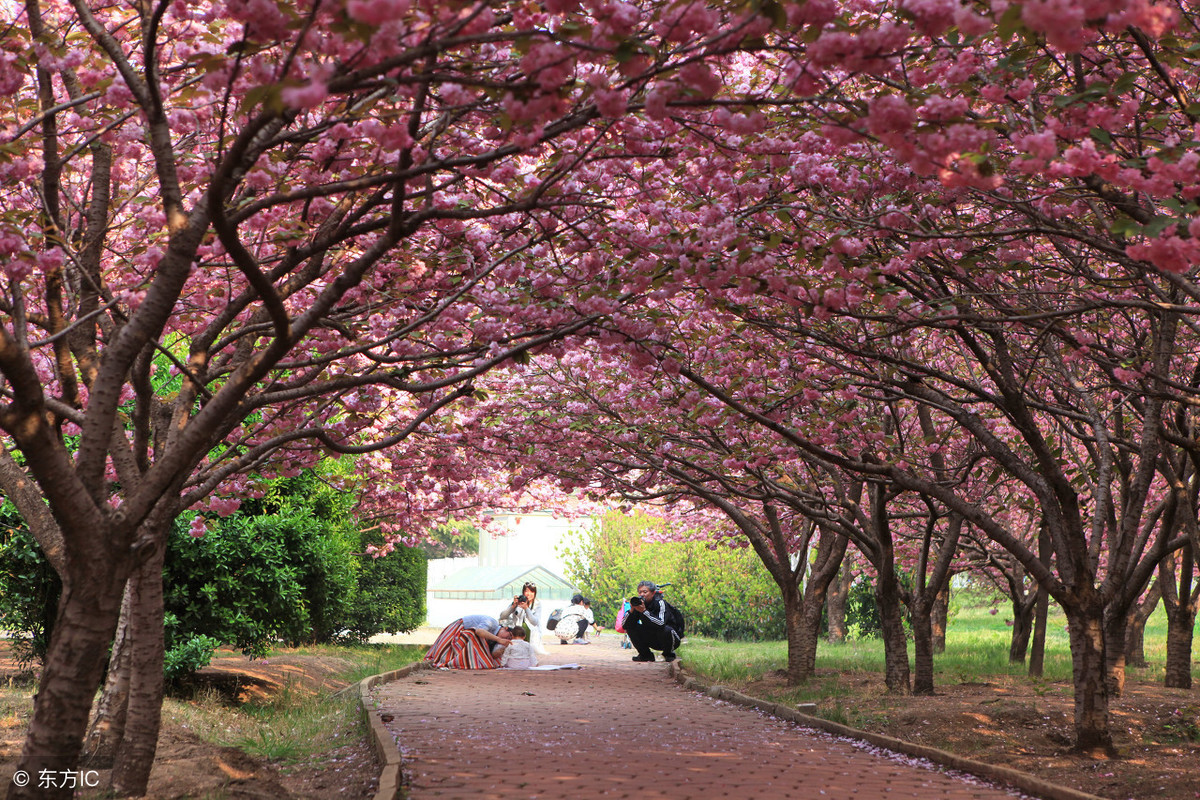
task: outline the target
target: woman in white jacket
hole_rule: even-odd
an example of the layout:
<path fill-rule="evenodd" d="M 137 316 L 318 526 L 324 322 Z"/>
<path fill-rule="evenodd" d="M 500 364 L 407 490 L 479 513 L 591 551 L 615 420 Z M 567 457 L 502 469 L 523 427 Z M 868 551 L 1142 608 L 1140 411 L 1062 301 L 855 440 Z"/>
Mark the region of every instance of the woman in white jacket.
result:
<path fill-rule="evenodd" d="M 542 604 L 537 598 L 537 585 L 527 581 L 522 587 L 522 591 L 501 613 L 499 617 L 501 624 L 509 627 L 520 626 L 527 629 L 529 643 L 536 653 L 543 655 L 548 654 L 542 643 Z"/>

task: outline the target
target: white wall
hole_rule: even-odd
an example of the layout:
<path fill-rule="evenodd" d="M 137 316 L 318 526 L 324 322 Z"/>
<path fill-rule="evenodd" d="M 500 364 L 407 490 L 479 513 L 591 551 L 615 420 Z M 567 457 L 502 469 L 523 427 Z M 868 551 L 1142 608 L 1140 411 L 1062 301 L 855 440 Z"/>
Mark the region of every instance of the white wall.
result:
<path fill-rule="evenodd" d="M 578 542 L 582 532 L 589 528 L 593 522 L 592 518 L 568 519 L 554 516 L 551 512 L 535 512 L 522 514 L 497 513 L 493 514 L 497 524 L 504 532 L 480 532 L 479 566 L 539 565 L 565 578 L 565 563 L 557 552 L 565 542 Z"/>
<path fill-rule="evenodd" d="M 503 601 L 433 598 L 431 591 L 427 596 L 427 613 L 425 625 L 435 627 L 443 627 L 453 621 L 469 614 L 484 614 L 491 617 L 498 617 L 506 605 Z"/>
<path fill-rule="evenodd" d="M 466 557 L 431 559 L 427 560 L 427 591 L 447 577 L 465 568 L 479 566 L 479 556 L 468 556 Z"/>
<path fill-rule="evenodd" d="M 428 561 L 426 626 L 442 627 L 467 614 L 478 613 L 496 617 L 503 607 L 503 602 L 436 598 L 432 597 L 432 588 L 447 577 L 467 567 L 520 565 L 541 566 L 565 578 L 565 565 L 557 551 L 565 542 L 577 542 L 582 532 L 587 530 L 594 521 L 588 517 L 572 520 L 556 517 L 550 511 L 520 514 L 497 513 L 493 515 L 503 533 L 481 531 L 479 557 L 432 559 Z M 543 611 L 548 616 L 550 608 Z"/>

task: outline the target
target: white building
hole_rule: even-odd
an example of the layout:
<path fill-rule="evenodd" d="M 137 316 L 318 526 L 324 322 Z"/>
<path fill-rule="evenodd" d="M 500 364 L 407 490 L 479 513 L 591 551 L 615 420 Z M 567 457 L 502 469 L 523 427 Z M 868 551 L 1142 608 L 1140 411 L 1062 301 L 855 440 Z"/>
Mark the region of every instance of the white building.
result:
<path fill-rule="evenodd" d="M 543 620 L 553 609 L 568 606 L 570 597 L 579 590 L 564 577 L 563 549 L 579 543 L 581 536 L 596 521 L 590 518 L 568 519 L 547 511 L 527 513 L 494 513 L 496 531 L 480 531 L 479 556 L 429 560 L 427 574 L 426 625 L 441 627 L 467 614 L 476 613 L 498 616 L 527 581 L 536 584 L 543 611 Z"/>

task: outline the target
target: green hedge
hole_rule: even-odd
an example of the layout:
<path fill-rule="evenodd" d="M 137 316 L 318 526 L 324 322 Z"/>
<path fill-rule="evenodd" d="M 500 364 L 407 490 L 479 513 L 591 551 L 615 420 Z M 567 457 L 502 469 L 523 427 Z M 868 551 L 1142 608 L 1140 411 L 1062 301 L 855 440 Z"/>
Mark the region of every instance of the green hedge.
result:
<path fill-rule="evenodd" d="M 292 645 L 366 640 L 377 633 L 410 631 L 425 618 L 426 557 L 419 549 L 402 547 L 377 560 L 366 553 L 367 545 L 383 543 L 378 531 L 362 531 L 353 511 L 353 497 L 330 486 L 317 473 L 307 472 L 297 477 L 269 482 L 263 498 L 250 500 L 228 518 L 208 518 L 208 533 L 199 539 L 189 535 L 190 513 L 176 520 L 169 534 L 164 567 L 164 617 L 167 676 L 175 682 L 207 664 L 215 645 L 231 645 L 251 656 L 261 656 L 278 643 Z M 0 628 L 15 632 L 14 649 L 26 662 L 43 658 L 62 586 L 10 504 L 0 505 Z"/>
<path fill-rule="evenodd" d="M 642 538 L 659 523 L 652 517 L 639 512 L 629 515 L 611 511 L 578 545 L 563 552 L 568 576 L 592 602 L 598 623 L 611 627 L 622 602 L 632 596 L 640 579 L 672 584 L 664 592 L 667 599 L 684 613 L 689 633 L 731 640 L 772 640 L 786 637 L 784 612 L 779 589 L 752 549 L 717 545 L 714 549 L 704 542 L 645 543 Z"/>

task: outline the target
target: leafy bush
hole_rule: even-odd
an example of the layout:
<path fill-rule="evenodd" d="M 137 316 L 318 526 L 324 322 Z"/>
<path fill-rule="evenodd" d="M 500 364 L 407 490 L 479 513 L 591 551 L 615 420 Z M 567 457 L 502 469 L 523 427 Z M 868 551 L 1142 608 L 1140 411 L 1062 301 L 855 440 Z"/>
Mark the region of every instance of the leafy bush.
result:
<path fill-rule="evenodd" d="M 259 657 L 277 640 L 294 645 L 366 639 L 377 633 L 414 629 L 424 617 L 425 561 L 422 553 L 406 547 L 375 560 L 366 554 L 367 545 L 383 542 L 377 532 L 361 533 L 351 508 L 352 497 L 329 486 L 314 473 L 307 472 L 296 478 L 273 480 L 263 498 L 247 502 L 239 511 L 223 520 L 210 520 L 210 533 L 194 540 L 181 520 L 173 530 L 166 568 L 166 607 L 178 619 L 178 642 L 198 633 L 207 635 Z M 168 646 L 175 646 L 176 634 L 168 627 Z"/>
<path fill-rule="evenodd" d="M 377 633 L 409 631 L 418 626 L 425 616 L 425 554 L 405 547 L 377 560 L 366 554 L 367 545 L 382 543 L 378 532 L 362 532 L 352 509 L 353 496 L 333 488 L 316 472 L 266 483 L 263 497 L 246 501 L 238 512 L 224 519 L 208 519 L 209 533 L 198 539 L 189 535 L 190 516 L 177 519 L 169 532 L 164 569 L 164 617 L 167 679 L 175 682 L 206 664 L 215 645 L 228 644 L 258 658 L 278 641 L 292 645 L 366 639 Z M 43 657 L 62 586 L 11 505 L 0 506 L 0 628 L 18 633 L 12 644 L 27 662 Z"/>
<path fill-rule="evenodd" d="M 357 589 L 346 617 L 344 639 L 363 641 L 378 633 L 393 633 L 413 630 L 421 624 L 426 614 L 427 556 L 420 548 L 397 547 L 391 554 L 377 558 L 360 554 Z M 373 531 L 363 534 L 360 540 L 360 553 L 365 553 L 367 546 L 382 544 L 382 536 Z"/>
<path fill-rule="evenodd" d="M 220 644 L 219 640 L 203 635 L 190 636 L 167 650 L 164 655 L 164 677 L 168 686 L 176 686 L 186 678 L 209 664 L 214 651 Z"/>
<path fill-rule="evenodd" d="M 870 638 L 880 638 L 882 634 L 882 622 L 875 591 L 875 576 L 868 573 L 857 578 L 851 586 L 847 597 L 846 614 L 847 638 L 851 640 Z M 907 635 L 911 638 L 911 622 L 908 608 L 901 603 L 901 619 Z M 911 586 L 912 577 L 905 573 L 899 573 L 898 578 L 902 586 Z"/>
<path fill-rule="evenodd" d="M 234 646 L 252 657 L 262 657 L 274 641 L 298 642 L 311 638 L 312 624 L 305 580 L 330 564 L 305 565 L 304 560 L 312 549 L 306 545 L 321 532 L 311 517 L 268 515 L 251 517 L 234 515 L 213 526 L 203 538 L 192 539 L 183 520 L 177 520 L 171 532 L 164 572 L 164 604 L 172 623 L 166 627 L 166 645 L 169 650 L 201 633 Z M 320 585 L 314 593 L 324 595 Z M 344 563 L 334 568 L 349 569 Z"/>
<path fill-rule="evenodd" d="M 11 504 L 5 502 L 0 508 L 0 629 L 15 634 L 9 641 L 14 658 L 23 665 L 42 660 L 46 653 L 62 587 L 59 577 L 42 554 L 36 542 Z"/>
<path fill-rule="evenodd" d="M 847 597 L 846 610 L 847 639 L 878 638 L 882 635 L 882 622 L 875 594 L 873 576 L 860 576 L 851 586 Z"/>
<path fill-rule="evenodd" d="M 686 615 L 688 632 L 731 640 L 765 640 L 785 637 L 785 618 L 778 588 L 752 550 L 721 545 L 714 549 L 704 542 L 646 543 L 642 538 L 659 521 L 639 512 L 629 516 L 614 512 L 607 514 L 598 527 L 585 536 L 578 546 L 563 553 L 568 577 L 579 586 L 582 593 L 591 598 L 598 622 L 610 627 L 622 602 L 634 593 L 638 582 L 643 579 L 672 584 L 663 594 Z"/>

